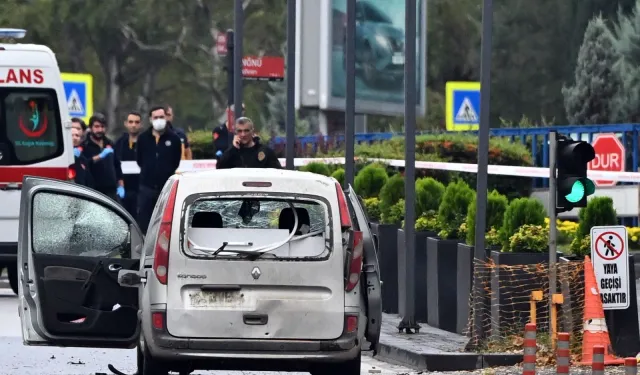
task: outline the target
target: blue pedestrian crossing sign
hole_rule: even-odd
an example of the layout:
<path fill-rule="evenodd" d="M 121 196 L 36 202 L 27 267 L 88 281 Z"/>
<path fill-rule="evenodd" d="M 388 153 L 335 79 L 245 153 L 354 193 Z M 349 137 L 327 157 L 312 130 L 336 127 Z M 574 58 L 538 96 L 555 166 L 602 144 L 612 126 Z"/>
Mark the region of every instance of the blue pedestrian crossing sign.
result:
<path fill-rule="evenodd" d="M 447 131 L 463 131 L 478 130 L 480 121 L 480 82 L 446 82 L 446 127 Z"/>
<path fill-rule="evenodd" d="M 61 77 L 63 82 L 67 106 L 70 117 L 77 117 L 82 119 L 86 122 L 88 122 L 89 118 L 93 113 L 93 78 L 91 74 L 68 73 L 61 73 Z"/>

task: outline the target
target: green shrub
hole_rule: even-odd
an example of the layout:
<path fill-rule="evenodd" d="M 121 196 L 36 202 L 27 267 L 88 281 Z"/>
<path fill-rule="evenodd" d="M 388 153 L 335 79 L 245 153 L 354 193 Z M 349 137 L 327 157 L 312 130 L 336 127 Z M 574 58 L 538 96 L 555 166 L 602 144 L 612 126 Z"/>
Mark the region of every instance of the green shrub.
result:
<path fill-rule="evenodd" d="M 331 174 L 329 167 L 324 163 L 318 162 L 312 162 L 302 167 L 301 170 L 326 176 L 330 176 Z"/>
<path fill-rule="evenodd" d="M 548 251 L 549 231 L 542 225 L 529 225 L 527 224 L 522 226 L 510 237 L 508 250 L 509 252 L 530 253 L 542 253 Z"/>
<path fill-rule="evenodd" d="M 381 222 L 385 224 L 402 224 L 404 218 L 405 208 L 405 199 L 400 199 L 394 204 L 390 206 L 387 212 L 381 212 Z"/>
<path fill-rule="evenodd" d="M 379 197 L 380 201 L 380 209 L 382 217 L 389 215 L 389 211 L 391 207 L 400 200 L 404 198 L 404 178 L 401 174 L 396 174 L 388 179 L 387 183 L 384 185 L 380 191 Z"/>
<path fill-rule="evenodd" d="M 584 256 L 590 255 L 591 251 L 591 239 L 590 234 L 586 236 L 580 239 L 575 237 L 570 246 L 571 252 L 573 255 L 585 257 Z"/>
<path fill-rule="evenodd" d="M 380 220 L 381 216 L 380 209 L 380 200 L 376 197 L 372 197 L 364 199 L 364 204 L 369 220 L 376 222 Z"/>
<path fill-rule="evenodd" d="M 345 170 L 342 168 L 340 168 L 336 170 L 331 174 L 331 177 L 335 178 L 342 186 L 344 184 L 345 176 Z"/>
<path fill-rule="evenodd" d="M 576 233 L 576 237 L 581 238 L 590 235 L 592 227 L 597 226 L 618 225 L 617 213 L 614 207 L 612 198 L 608 197 L 594 197 L 588 201 L 587 206 L 579 211 L 579 225 Z"/>
<path fill-rule="evenodd" d="M 501 242 L 498 229 L 492 228 L 486 233 L 485 238 L 485 244 L 487 248 L 488 248 L 501 245 Z"/>
<path fill-rule="evenodd" d="M 443 238 L 458 238 L 460 226 L 466 218 L 469 205 L 474 197 L 475 193 L 467 183 L 461 180 L 458 180 L 447 185 L 438 210 L 438 222 L 441 227 L 441 233 L 438 235 Z"/>
<path fill-rule="evenodd" d="M 524 225 L 538 225 L 543 226 L 545 221 L 546 213 L 545 209 L 541 202 L 533 198 L 528 198 L 518 198 L 511 201 L 504 214 L 503 224 L 500 230 L 500 235 L 504 251 L 508 250 L 510 245 L 510 238 Z"/>
<path fill-rule="evenodd" d="M 415 228 L 416 231 L 429 232 L 433 232 L 438 233 L 440 230 L 439 225 L 437 219 L 437 211 L 428 211 L 421 216 L 416 219 Z"/>
<path fill-rule="evenodd" d="M 508 205 L 508 201 L 507 197 L 501 194 L 495 189 L 488 194 L 487 198 L 486 221 L 486 232 L 490 231 L 493 228 L 500 228 L 504 220 L 504 215 Z M 475 245 L 475 234 L 476 204 L 477 202 L 475 196 L 469 206 L 466 219 L 467 229 L 466 243 L 470 245 Z"/>
<path fill-rule="evenodd" d="M 570 247 L 571 252 L 576 255 L 586 255 L 590 253 L 590 246 L 587 252 L 584 248 L 584 239 L 590 236 L 591 228 L 597 226 L 618 225 L 617 213 L 613 205 L 613 200 L 609 197 L 594 197 L 588 201 L 587 206 L 579 211 L 579 222 L 575 237 L 572 241 Z"/>
<path fill-rule="evenodd" d="M 415 190 L 416 194 L 416 216 L 420 217 L 420 216 L 429 211 L 438 211 L 445 189 L 444 184 L 430 177 L 426 177 L 416 180 Z"/>
<path fill-rule="evenodd" d="M 356 193 L 364 198 L 376 197 L 379 195 L 382 188 L 387 182 L 389 178 L 385 167 L 379 164 L 374 163 L 366 166 L 358 173 L 354 180 L 354 189 Z"/>

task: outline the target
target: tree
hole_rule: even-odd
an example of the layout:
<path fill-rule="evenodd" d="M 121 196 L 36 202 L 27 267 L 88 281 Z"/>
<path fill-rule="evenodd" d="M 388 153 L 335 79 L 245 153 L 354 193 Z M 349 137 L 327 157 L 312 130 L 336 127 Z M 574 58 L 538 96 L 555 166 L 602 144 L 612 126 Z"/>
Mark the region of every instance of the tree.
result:
<path fill-rule="evenodd" d="M 618 55 L 613 44 L 612 36 L 601 15 L 590 20 L 585 32 L 582 45 L 579 51 L 575 72 L 574 84 L 569 87 L 563 87 L 562 91 L 567 118 L 571 124 L 603 124 L 614 123 L 616 117 L 613 100 L 620 88 L 621 84 L 620 77 L 613 67 L 618 59 Z"/>
<path fill-rule="evenodd" d="M 636 122 L 640 121 L 640 47 L 639 43 L 640 39 L 640 0 L 631 14 L 627 15 L 620 11 L 618 15 L 618 22 L 613 25 L 613 43 L 620 56 L 619 60 L 614 67 L 622 82 L 621 88 L 615 98 L 614 106 L 619 118 L 626 122 Z"/>

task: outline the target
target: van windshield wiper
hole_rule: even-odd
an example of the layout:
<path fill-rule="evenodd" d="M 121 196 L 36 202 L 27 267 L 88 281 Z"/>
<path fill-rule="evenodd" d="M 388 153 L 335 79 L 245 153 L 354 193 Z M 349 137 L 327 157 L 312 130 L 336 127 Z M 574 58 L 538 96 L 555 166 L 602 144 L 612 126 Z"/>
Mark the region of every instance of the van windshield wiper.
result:
<path fill-rule="evenodd" d="M 253 242 L 223 242 L 219 248 L 210 248 L 198 245 L 190 241 L 191 243 L 190 249 L 198 251 L 206 254 L 213 257 L 217 256 L 220 252 L 226 252 L 244 255 L 254 255 L 258 253 L 258 251 L 252 250 L 230 249 L 226 249 L 227 246 L 253 246 Z"/>

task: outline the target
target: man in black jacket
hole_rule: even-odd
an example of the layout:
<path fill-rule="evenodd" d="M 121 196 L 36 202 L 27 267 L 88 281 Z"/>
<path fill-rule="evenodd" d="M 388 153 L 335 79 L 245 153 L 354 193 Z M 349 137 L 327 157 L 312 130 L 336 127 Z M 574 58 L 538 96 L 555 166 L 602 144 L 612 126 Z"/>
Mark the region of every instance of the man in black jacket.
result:
<path fill-rule="evenodd" d="M 259 138 L 255 136 L 253 123 L 248 117 L 241 117 L 236 120 L 235 125 L 235 134 L 232 146 L 224 152 L 217 164 L 217 169 L 242 168 L 271 168 L 282 169 L 281 165 L 274 151 L 267 146 L 261 144 Z"/>
<path fill-rule="evenodd" d="M 89 161 L 84 157 L 82 155 L 83 130 L 79 127 L 73 126 L 71 130 L 72 137 L 72 141 L 74 148 L 74 157 L 75 161 L 74 166 L 75 173 L 74 182 L 81 185 L 93 188 L 93 182 L 90 170 Z"/>
<path fill-rule="evenodd" d="M 132 111 L 129 112 L 125 121 L 125 125 L 127 132 L 120 137 L 115 143 L 115 153 L 120 161 L 137 161 L 137 142 L 141 129 L 141 122 L 142 118 L 140 113 Z M 126 210 L 135 218 L 137 218 L 137 199 L 139 184 L 139 174 L 123 174 L 124 185 L 126 186 L 126 194 L 122 202 Z"/>
<path fill-rule="evenodd" d="M 140 168 L 140 183 L 138 195 L 138 223 L 142 231 L 146 234 L 153 211 L 160 193 L 167 180 L 174 174 L 180 165 L 182 150 L 181 139 L 167 125 L 165 108 L 161 106 L 156 106 L 150 109 L 149 116 L 152 127 L 139 136 L 137 146 L 137 163 Z"/>
<path fill-rule="evenodd" d="M 113 142 L 106 137 L 106 120 L 104 116 L 100 114 L 95 114 L 90 118 L 89 125 L 90 132 L 83 144 L 81 155 L 89 161 L 90 170 L 94 184 L 93 188 L 118 202 L 125 196 L 124 184 L 120 161 L 114 153 Z"/>

